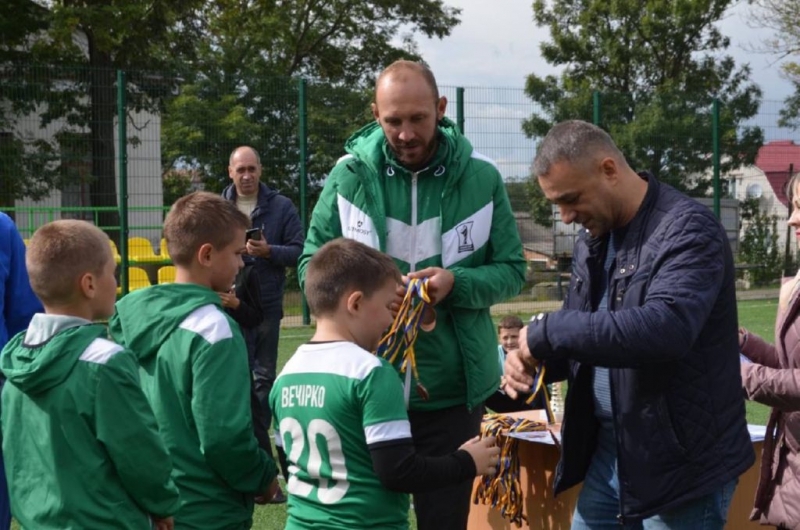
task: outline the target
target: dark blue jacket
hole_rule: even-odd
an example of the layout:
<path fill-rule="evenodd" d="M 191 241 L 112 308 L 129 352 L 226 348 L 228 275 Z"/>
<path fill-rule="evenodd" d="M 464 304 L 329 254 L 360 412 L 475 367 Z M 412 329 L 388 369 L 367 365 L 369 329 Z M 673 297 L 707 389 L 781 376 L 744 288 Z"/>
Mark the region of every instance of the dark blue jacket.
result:
<path fill-rule="evenodd" d="M 528 329 L 528 344 L 535 357 L 546 360 L 548 379 L 569 379 L 562 430 L 562 456 L 556 473 L 555 492 L 559 493 L 583 481 L 596 445 L 597 425 L 593 408 L 592 365 L 609 367 L 618 456 L 621 514 L 624 521 L 641 519 L 710 493 L 747 470 L 754 463 L 754 453 L 747 429 L 739 363 L 734 268 L 730 246 L 724 230 L 709 208 L 644 174 L 649 186 L 642 205 L 625 232 L 609 281 L 608 311 L 591 312 L 602 289 L 597 286 L 609 236 L 593 239 L 584 230 L 575 246 L 569 291 L 561 311 L 533 318 Z"/>
<path fill-rule="evenodd" d="M 25 246 L 12 219 L 4 213 L 0 213 L 0 348 L 5 345 L 12 336 L 27 328 L 33 315 L 43 311 L 42 305 L 31 289 L 27 273 L 25 258 Z"/>
<path fill-rule="evenodd" d="M 285 284 L 285 267 L 296 267 L 298 259 L 302 251 L 304 242 L 304 231 L 297 210 L 291 200 L 260 182 L 257 203 L 251 215 L 252 228 L 261 228 L 265 239 L 271 248 L 269 258 L 250 258 L 253 262 L 261 287 L 261 302 L 262 310 L 266 318 L 279 318 L 283 316 L 283 296 Z M 224 198 L 236 202 L 236 189 L 231 183 L 222 193 Z"/>

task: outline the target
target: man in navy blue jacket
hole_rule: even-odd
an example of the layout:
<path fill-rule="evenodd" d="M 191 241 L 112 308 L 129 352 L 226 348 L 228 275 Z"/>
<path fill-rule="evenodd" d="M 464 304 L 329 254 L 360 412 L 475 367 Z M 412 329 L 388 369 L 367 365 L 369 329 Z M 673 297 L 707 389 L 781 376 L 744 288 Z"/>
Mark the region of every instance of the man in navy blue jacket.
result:
<path fill-rule="evenodd" d="M 43 311 L 42 305 L 33 292 L 29 282 L 25 260 L 25 245 L 12 219 L 4 213 L 0 213 L 0 349 L 4 346 L 12 336 L 27 328 L 33 315 Z M 9 499 L 3 464 L 0 457 L 0 530 L 10 529 L 11 517 Z"/>
<path fill-rule="evenodd" d="M 261 407 L 267 416 L 267 426 L 271 421 L 271 414 L 268 403 L 268 396 L 275 380 L 280 326 L 283 315 L 283 298 L 287 267 L 295 267 L 303 248 L 304 232 L 297 210 L 289 199 L 260 181 L 262 168 L 258 154 L 252 147 L 242 146 L 234 150 L 230 157 L 228 171 L 233 183 L 223 190 L 223 197 L 236 203 L 237 207 L 251 218 L 252 227 L 261 229 L 261 238 L 247 241 L 247 251 L 261 286 L 261 295 L 260 299 L 264 320 L 255 332 L 255 366 L 254 371 L 256 390 Z"/>
<path fill-rule="evenodd" d="M 571 121 L 556 125 L 539 145 L 533 169 L 547 198 L 558 206 L 564 222 L 584 225 L 574 249 L 571 282 L 562 311 L 535 316 L 521 334 L 520 349 L 509 353 L 505 366 L 509 393 L 530 391 L 532 367 L 544 361 L 548 380 L 569 379 L 562 433 L 562 455 L 555 481 L 556 494 L 583 481 L 573 520 L 572 529 L 723 529 L 737 477 L 751 466 L 755 458 L 747 430 L 740 378 L 733 258 L 725 231 L 709 209 L 649 175 L 635 173 L 607 133 L 587 122 Z"/>

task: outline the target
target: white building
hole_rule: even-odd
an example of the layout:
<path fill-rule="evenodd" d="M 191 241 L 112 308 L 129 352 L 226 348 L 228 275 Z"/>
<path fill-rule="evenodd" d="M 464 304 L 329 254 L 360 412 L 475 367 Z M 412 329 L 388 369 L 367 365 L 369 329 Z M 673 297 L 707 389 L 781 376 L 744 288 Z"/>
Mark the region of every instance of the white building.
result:
<path fill-rule="evenodd" d="M 785 187 L 791 175 L 800 172 L 800 146 L 789 140 L 771 141 L 760 148 L 754 166 L 745 166 L 727 173 L 723 178 L 729 182 L 730 196 L 738 200 L 750 198 L 758 199 L 761 210 L 777 218 L 779 248 L 784 249 L 788 233 L 791 252 L 797 247 L 793 234 L 794 230 L 787 229 L 789 210 Z"/>
<path fill-rule="evenodd" d="M 15 215 L 17 226 L 24 237 L 29 237 L 36 228 L 49 221 L 62 218 L 85 218 L 91 221 L 91 216 L 82 215 L 75 211 L 69 212 L 66 208 L 91 207 L 88 181 L 91 177 L 91 159 L 90 136 L 88 128 L 71 124 L 62 118 L 51 122 L 44 127 L 40 126 L 43 113 L 48 109 L 44 103 L 30 113 L 12 115 L 4 130 L 0 130 L 0 138 L 15 138 L 23 141 L 29 150 L 34 150 L 33 143 L 44 141 L 55 147 L 60 160 L 52 163 L 53 170 L 60 164 L 85 178 L 83 183 L 72 184 L 53 191 L 44 199 L 36 201 L 25 199 L 15 200 Z M 129 109 L 127 115 L 127 189 L 130 236 L 142 236 L 150 239 L 157 250 L 163 226 L 163 192 L 161 162 L 161 116 L 148 112 L 135 112 Z M 117 205 L 121 203 L 122 193 L 119 178 L 118 126 L 115 118 L 113 128 L 113 140 L 115 151 L 114 169 L 116 177 Z M 83 33 L 77 32 L 74 36 L 75 41 L 82 49 L 87 50 L 87 39 Z M 65 79 L 59 83 L 64 89 L 73 88 L 76 81 Z M 0 106 L 8 107 L 9 103 L 0 99 Z M 55 67 L 51 75 L 61 75 Z M 58 88 L 50 92 L 56 97 Z M 90 98 L 87 93 L 85 103 Z"/>

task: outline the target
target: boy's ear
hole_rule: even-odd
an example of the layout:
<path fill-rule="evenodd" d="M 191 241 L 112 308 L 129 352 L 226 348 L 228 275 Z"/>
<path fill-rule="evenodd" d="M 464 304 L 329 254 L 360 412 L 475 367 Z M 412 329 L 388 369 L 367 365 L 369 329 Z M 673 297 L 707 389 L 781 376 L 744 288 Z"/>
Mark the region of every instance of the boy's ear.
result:
<path fill-rule="evenodd" d="M 95 279 L 93 273 L 87 272 L 79 277 L 79 290 L 82 296 L 86 298 L 91 300 L 95 297 L 97 292 Z"/>
<path fill-rule="evenodd" d="M 353 313 L 357 312 L 360 308 L 364 298 L 363 292 L 359 291 L 352 291 L 348 296 L 346 300 L 346 308 L 349 313 Z"/>
<path fill-rule="evenodd" d="M 211 260 L 211 255 L 213 250 L 213 246 L 209 243 L 205 243 L 200 246 L 197 252 L 197 259 L 200 265 L 204 267 L 209 267 Z"/>

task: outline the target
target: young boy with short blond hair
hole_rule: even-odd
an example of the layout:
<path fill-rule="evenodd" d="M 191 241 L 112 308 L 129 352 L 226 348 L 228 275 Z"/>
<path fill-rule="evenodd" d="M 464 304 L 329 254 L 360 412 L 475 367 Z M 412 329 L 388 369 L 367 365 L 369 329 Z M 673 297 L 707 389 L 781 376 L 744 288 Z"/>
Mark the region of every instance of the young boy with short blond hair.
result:
<path fill-rule="evenodd" d="M 277 486 L 275 464 L 258 445 L 253 433 L 249 399 L 250 375 L 246 346 L 239 327 L 224 310 L 218 293 L 230 290 L 239 269 L 243 266 L 242 255 L 245 251 L 245 232 L 251 221 L 232 203 L 208 192 L 195 192 L 176 200 L 165 219 L 164 234 L 176 271 L 176 283 L 157 285 L 131 293 L 117 303 L 117 311 L 110 323 L 112 336 L 135 350 L 139 356 L 142 384 L 174 462 L 174 478 L 181 495 L 181 506 L 174 518 L 178 527 L 204 530 L 250 528 L 255 497 L 271 498 Z"/>
<path fill-rule="evenodd" d="M 409 492 L 422 492 L 473 480 L 475 476 L 494 472 L 499 452 L 492 438 L 470 440 L 454 453 L 440 457 L 423 457 L 416 453 L 404 400 L 401 380 L 393 366 L 372 353 L 393 318 L 391 307 L 402 275 L 391 257 L 354 240 L 337 238 L 323 245 L 310 260 L 306 273 L 305 292 L 312 314 L 316 317 L 317 329 L 310 342 L 300 347 L 284 367 L 270 394 L 270 402 L 290 466 L 287 530 L 314 528 L 341 530 L 372 528 L 408 529 Z"/>
<path fill-rule="evenodd" d="M 149 529 L 153 525 L 162 530 L 172 529 L 172 516 L 179 507 L 179 494 L 170 476 L 173 464 L 159 435 L 153 413 L 140 387 L 137 360 L 133 353 L 106 339 L 106 327 L 92 322 L 106 319 L 113 313 L 116 296 L 115 264 L 107 235 L 88 222 L 62 219 L 39 227 L 28 244 L 26 262 L 31 285 L 46 310 L 34 316 L 27 330 L 16 335 L 1 352 L 0 368 L 7 379 L 2 392 L 2 422 L 3 446 L 13 514 L 23 527 L 41 529 L 85 528 Z"/>

